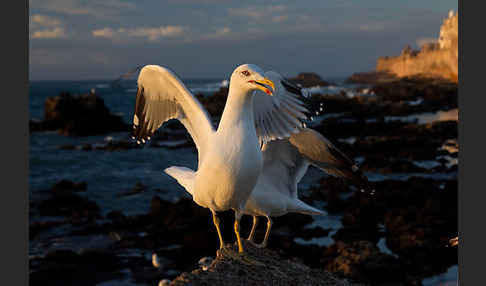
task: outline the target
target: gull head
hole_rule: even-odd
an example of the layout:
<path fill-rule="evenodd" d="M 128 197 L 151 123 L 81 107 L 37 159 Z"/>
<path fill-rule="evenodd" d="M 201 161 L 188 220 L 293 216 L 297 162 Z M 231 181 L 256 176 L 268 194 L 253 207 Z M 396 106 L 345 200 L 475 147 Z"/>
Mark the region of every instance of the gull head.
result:
<path fill-rule="evenodd" d="M 231 76 L 230 83 L 231 86 L 248 91 L 250 94 L 252 91 L 259 90 L 263 91 L 266 95 L 273 95 L 275 88 L 274 82 L 266 77 L 264 71 L 259 67 L 255 65 L 251 64 L 245 64 L 237 67 L 233 72 Z"/>

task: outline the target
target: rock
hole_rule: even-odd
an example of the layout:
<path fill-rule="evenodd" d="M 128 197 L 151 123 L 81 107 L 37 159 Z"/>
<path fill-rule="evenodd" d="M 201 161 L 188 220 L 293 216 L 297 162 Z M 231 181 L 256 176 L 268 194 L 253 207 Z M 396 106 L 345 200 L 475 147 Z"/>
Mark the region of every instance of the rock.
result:
<path fill-rule="evenodd" d="M 54 227 L 59 226 L 65 223 L 64 221 L 45 221 L 41 222 L 34 222 L 29 225 L 29 240 L 31 240 L 35 238 L 38 234 L 44 231 Z"/>
<path fill-rule="evenodd" d="M 61 93 L 61 96 L 49 97 L 45 100 L 44 121 L 30 124 L 31 131 L 50 130 L 59 130 L 60 134 L 82 136 L 103 134 L 108 132 L 117 131 L 129 131 L 130 129 L 128 125 L 124 123 L 121 117 L 110 113 L 108 109 L 105 105 L 103 99 L 94 94 L 84 94 L 77 96 L 73 96 L 68 93 Z"/>
<path fill-rule="evenodd" d="M 138 149 L 143 148 L 135 142 L 131 141 L 115 140 L 110 140 L 105 144 L 101 145 L 97 145 L 94 149 L 98 150 L 111 151 L 129 150 L 134 149 Z"/>
<path fill-rule="evenodd" d="M 245 250 L 249 258 L 263 264 L 262 266 L 248 265 L 221 255 L 218 255 L 206 271 L 199 269 L 183 273 L 174 279 L 169 285 L 264 285 L 353 285 L 345 280 L 339 279 L 335 276 L 325 271 L 310 268 L 296 260 L 292 260 L 284 259 L 275 252 L 268 249 L 259 249 L 249 244 L 245 243 Z M 227 245 L 234 250 L 238 251 L 234 245 Z"/>
<path fill-rule="evenodd" d="M 122 225 L 127 225 L 128 223 L 128 219 L 121 211 L 113 210 L 115 211 L 110 211 L 106 216 L 106 218 L 110 220 L 116 225 L 120 227 Z"/>
<path fill-rule="evenodd" d="M 347 80 L 346 78 L 346 83 L 368 84 L 373 84 L 393 81 L 397 79 L 398 78 L 394 75 L 390 73 L 386 72 L 379 72 L 371 71 L 373 72 L 368 72 L 356 73 L 352 74 Z"/>
<path fill-rule="evenodd" d="M 138 194 L 144 192 L 147 188 L 148 187 L 139 182 L 137 182 L 133 189 L 129 191 L 118 194 L 117 193 L 117 197 L 124 197 L 133 195 Z"/>
<path fill-rule="evenodd" d="M 386 230 L 387 246 L 404 260 L 413 271 L 422 273 L 426 277 L 443 271 L 457 262 L 457 249 L 447 248 L 449 239 L 457 234 L 457 181 L 447 181 L 443 189 L 439 189 L 433 181 L 416 178 L 412 178 L 400 186 L 401 192 L 395 187 L 388 202 L 388 207 L 384 216 L 384 222 Z"/>
<path fill-rule="evenodd" d="M 453 83 L 442 79 L 430 79 L 417 76 L 411 76 L 392 81 L 384 82 L 375 84 L 371 89 L 373 92 L 383 100 L 414 100 L 420 97 L 424 97 L 424 104 L 433 106 L 438 105 L 443 109 L 446 106 L 453 107 L 457 107 L 457 101 L 458 87 L 457 83 Z"/>
<path fill-rule="evenodd" d="M 228 93 L 229 89 L 226 87 L 221 87 L 217 92 L 210 96 L 204 96 L 200 94 L 196 95 L 197 98 L 206 109 L 211 116 L 219 118 L 222 114 L 225 106 Z"/>
<path fill-rule="evenodd" d="M 29 120 L 29 131 L 32 132 L 41 131 L 45 130 L 45 128 L 43 122 L 39 120 Z"/>
<path fill-rule="evenodd" d="M 333 237 L 337 244 L 331 252 L 336 253 L 350 248 L 353 243 L 365 240 L 375 244 L 381 236 L 385 235 L 387 247 L 399 257 L 401 265 L 407 273 L 411 273 L 418 278 L 423 278 L 444 272 L 449 267 L 457 263 L 457 249 L 447 247 L 449 239 L 457 234 L 457 181 L 447 181 L 439 184 L 436 180 L 417 177 L 413 177 L 405 181 L 389 180 L 375 182 L 376 192 L 371 198 L 357 191 L 347 199 L 348 206 L 344 213 L 342 221 L 343 226 Z M 384 224 L 384 234 L 378 228 L 378 224 Z M 331 269 L 339 271 L 340 267 Z M 334 253 L 332 257 L 338 257 Z M 439 187 L 443 183 L 443 188 Z M 333 267 L 337 267 L 335 263 Z"/>
<path fill-rule="evenodd" d="M 68 145 L 63 145 L 58 147 L 58 149 L 63 150 L 75 150 L 76 148 L 76 146 L 71 144 L 66 144 Z"/>
<path fill-rule="evenodd" d="M 325 81 L 318 75 L 314 73 L 306 72 L 302 72 L 304 73 L 299 73 L 296 77 L 290 78 L 288 78 L 288 80 L 305 88 L 317 86 L 326 86 L 330 85 L 329 83 Z"/>
<path fill-rule="evenodd" d="M 67 180 L 63 180 L 52 187 L 52 189 L 48 191 L 49 195 L 49 198 L 40 202 L 37 207 L 38 211 L 41 216 L 65 216 L 71 218 L 74 223 L 84 219 L 93 220 L 101 217 L 99 214 L 100 210 L 97 204 L 93 201 L 87 198 L 74 193 L 75 192 L 86 191 L 86 182 L 78 183 L 74 183 Z"/>
<path fill-rule="evenodd" d="M 213 258 L 207 256 L 202 258 L 198 261 L 198 264 L 201 268 L 203 271 L 207 271 L 214 260 Z"/>
<path fill-rule="evenodd" d="M 163 279 L 159 282 L 158 286 L 169 286 L 171 282 L 171 280 L 167 279 Z"/>
<path fill-rule="evenodd" d="M 375 284 L 393 284 L 404 283 L 406 280 L 406 275 L 402 265 L 395 257 L 381 252 L 375 245 L 368 241 L 356 241 L 351 243 L 337 242 L 329 247 L 323 254 L 322 262 L 325 270 L 359 282 L 365 282 Z"/>
<path fill-rule="evenodd" d="M 38 266 L 29 274 L 29 285 L 44 285 L 47 283 L 50 285 L 94 285 L 109 280 L 122 277 L 116 271 L 119 267 L 118 259 L 113 253 L 92 249 L 94 250 L 86 250 L 78 254 L 70 250 L 57 250 L 50 252 L 43 258 L 38 261 Z"/>
<path fill-rule="evenodd" d="M 67 180 L 63 179 L 54 185 L 51 189 L 52 192 L 85 192 L 87 187 L 87 183 L 85 182 L 75 183 L 69 180 Z"/>

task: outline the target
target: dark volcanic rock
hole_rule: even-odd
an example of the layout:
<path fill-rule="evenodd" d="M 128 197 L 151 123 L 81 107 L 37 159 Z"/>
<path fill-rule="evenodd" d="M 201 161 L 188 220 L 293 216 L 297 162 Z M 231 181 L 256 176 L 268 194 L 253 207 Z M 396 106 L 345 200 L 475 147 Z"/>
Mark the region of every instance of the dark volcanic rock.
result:
<path fill-rule="evenodd" d="M 84 94 L 77 96 L 73 96 L 68 93 L 63 93 L 59 96 L 49 97 L 45 100 L 44 119 L 42 122 L 31 123 L 31 131 L 42 130 L 59 130 L 60 134 L 81 136 L 103 134 L 112 131 L 129 131 L 130 129 L 128 125 L 124 123 L 121 117 L 111 114 L 101 98 L 93 94 Z"/>
<path fill-rule="evenodd" d="M 330 273 L 321 270 L 309 268 L 297 260 L 289 260 L 281 258 L 276 252 L 266 249 L 259 249 L 254 247 L 249 244 L 245 244 L 246 248 L 247 256 L 251 259 L 263 264 L 262 266 L 248 265 L 244 264 L 239 261 L 218 255 L 206 271 L 199 269 L 189 272 L 183 273 L 172 281 L 169 285 L 266 285 L 353 285 L 345 280 L 339 279 Z M 234 245 L 230 245 L 231 248 L 237 251 Z"/>
<path fill-rule="evenodd" d="M 314 73 L 306 72 L 302 73 L 299 73 L 296 77 L 288 78 L 288 80 L 305 88 L 309 87 L 318 86 L 326 86 L 330 85 L 329 83 L 325 81 L 318 75 Z"/>

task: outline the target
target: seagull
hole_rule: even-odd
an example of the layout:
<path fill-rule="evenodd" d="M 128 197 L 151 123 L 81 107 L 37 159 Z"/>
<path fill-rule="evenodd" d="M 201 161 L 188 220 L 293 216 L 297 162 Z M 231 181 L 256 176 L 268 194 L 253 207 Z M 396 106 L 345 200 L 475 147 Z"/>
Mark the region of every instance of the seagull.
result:
<path fill-rule="evenodd" d="M 321 134 L 308 127 L 298 133 L 292 134 L 290 138 L 272 141 L 264 145 L 262 149 L 263 157 L 263 169 L 258 179 L 257 183 L 246 204 L 244 214 L 253 215 L 253 223 L 251 231 L 247 240 L 253 243 L 254 235 L 258 222 L 258 217 L 263 216 L 267 218 L 267 226 L 265 236 L 262 243 L 254 245 L 260 248 L 266 247 L 272 223 L 271 217 L 276 217 L 291 213 L 299 213 L 311 215 L 326 215 L 326 212 L 315 208 L 305 203 L 298 198 L 297 186 L 300 181 L 307 171 L 309 166 L 312 165 L 332 176 L 349 179 L 359 186 L 371 190 L 368 180 L 362 173 L 357 165 Z"/>
<path fill-rule="evenodd" d="M 245 64 L 237 67 L 231 75 L 228 95 L 225 107 L 217 129 L 215 129 L 208 113 L 175 73 L 165 67 L 154 65 L 146 65 L 141 69 L 137 82 L 137 91 L 133 121 L 133 138 L 139 143 L 146 143 L 163 123 L 171 119 L 177 119 L 184 125 L 194 141 L 198 151 L 198 168 L 194 170 L 180 166 L 172 166 L 163 171 L 175 179 L 192 197 L 195 203 L 210 210 L 219 238 L 221 253 L 237 258 L 245 257 L 240 235 L 240 221 L 247 201 L 263 168 L 262 145 L 273 140 L 286 138 L 304 127 L 304 121 L 308 120 L 310 115 L 305 96 L 302 92 L 295 92 L 295 86 L 288 82 L 279 74 L 273 71 L 265 72 L 258 66 L 251 64 Z M 238 247 L 238 255 L 234 255 L 225 246 L 221 233 L 217 212 L 229 210 L 234 210 L 235 214 L 234 230 L 236 235 Z"/>

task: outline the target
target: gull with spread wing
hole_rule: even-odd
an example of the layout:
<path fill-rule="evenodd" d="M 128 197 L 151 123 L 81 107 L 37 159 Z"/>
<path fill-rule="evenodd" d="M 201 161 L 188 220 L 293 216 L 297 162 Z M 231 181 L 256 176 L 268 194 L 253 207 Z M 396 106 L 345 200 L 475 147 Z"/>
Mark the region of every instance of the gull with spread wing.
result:
<path fill-rule="evenodd" d="M 252 243 L 258 222 L 258 216 L 265 216 L 267 220 L 267 229 L 262 243 L 255 245 L 259 247 L 266 247 L 272 222 L 271 217 L 281 216 L 291 212 L 313 215 L 323 215 L 327 213 L 305 203 L 298 198 L 297 186 L 300 181 L 307 171 L 310 164 L 332 176 L 345 178 L 367 191 L 373 192 L 367 179 L 351 159 L 346 156 L 327 139 L 319 133 L 306 127 L 301 132 L 292 134 L 290 138 L 268 142 L 262 147 L 263 161 L 263 168 L 256 185 L 247 202 L 244 213 L 253 216 L 253 225 L 248 240 Z"/>
<path fill-rule="evenodd" d="M 221 234 L 217 212 L 233 209 L 235 213 L 234 229 L 237 240 L 239 254 L 244 252 L 240 236 L 240 220 L 249 197 L 262 170 L 263 164 L 261 145 L 276 139 L 285 138 L 305 127 L 303 121 L 308 119 L 310 115 L 304 94 L 289 92 L 290 84 L 274 71 L 266 73 L 256 65 L 246 64 L 236 67 L 231 76 L 227 101 L 218 128 L 214 128 L 207 112 L 177 76 L 167 68 L 155 65 L 149 65 L 142 68 L 137 81 L 138 85 L 133 122 L 133 137 L 144 144 L 162 124 L 170 119 L 177 119 L 183 124 L 193 139 L 198 151 L 198 170 L 192 170 L 185 167 L 173 166 L 163 170 L 175 179 L 192 195 L 193 200 L 199 205 L 210 209 L 219 238 L 221 252 L 237 258 L 226 248 Z"/>

